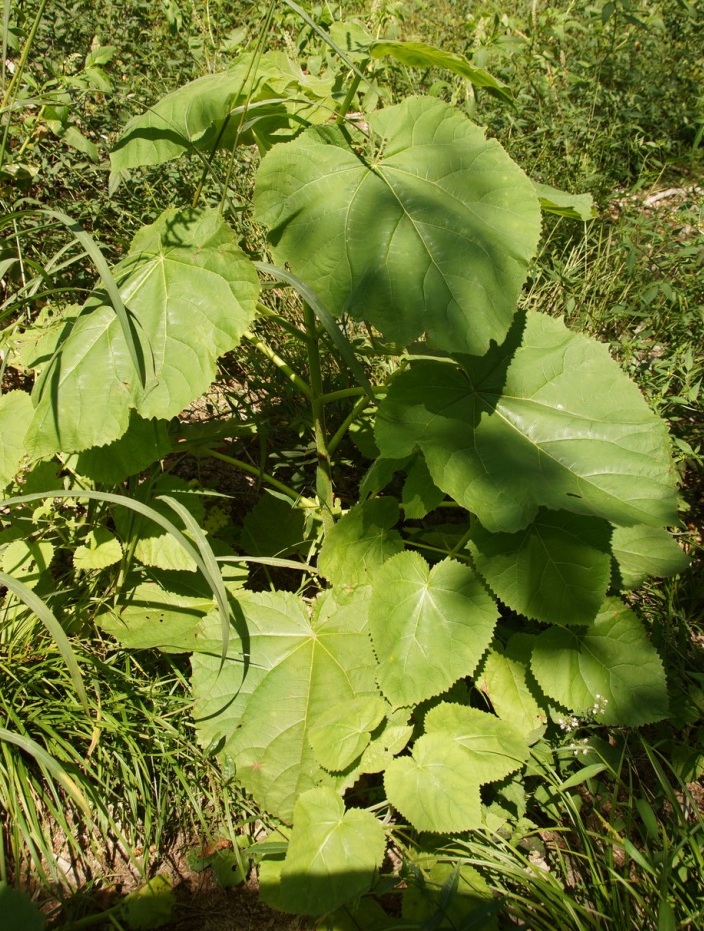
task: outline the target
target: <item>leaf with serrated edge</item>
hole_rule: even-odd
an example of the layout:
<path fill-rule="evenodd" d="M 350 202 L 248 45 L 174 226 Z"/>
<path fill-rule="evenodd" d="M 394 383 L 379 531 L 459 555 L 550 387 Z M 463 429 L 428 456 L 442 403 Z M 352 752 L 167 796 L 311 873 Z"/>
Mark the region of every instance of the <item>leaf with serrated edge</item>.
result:
<path fill-rule="evenodd" d="M 146 419 L 170 419 L 205 391 L 215 378 L 217 357 L 235 347 L 254 317 L 259 285 L 254 267 L 237 245 L 237 238 L 214 209 L 177 211 L 169 208 L 155 223 L 137 232 L 130 254 L 113 271 L 123 300 L 133 319 L 135 336 L 141 348 L 147 377 L 144 388 L 133 366 L 117 315 L 98 290 L 90 297 L 53 361 L 44 368 L 33 393 L 36 409 L 26 438 L 30 454 L 38 458 L 60 451 L 71 452 L 109 444 L 126 432 L 132 409 Z"/>
<path fill-rule="evenodd" d="M 420 447 L 436 484 L 479 518 L 486 530 L 511 532 L 519 531 L 533 519 L 540 506 L 598 517 L 616 524 L 673 525 L 677 520 L 677 495 L 666 425 L 649 408 L 637 387 L 609 356 L 607 348 L 591 338 L 569 332 L 562 321 L 532 311 L 518 317 L 507 342 L 480 359 L 462 358 L 464 369 L 436 361 L 417 362 L 394 378 L 380 407 L 376 425 L 377 441 L 383 457 L 400 458 Z"/>
<path fill-rule="evenodd" d="M 389 339 L 406 345 L 427 331 L 433 344 L 446 349 L 482 354 L 493 340 L 502 341 L 511 323 L 517 298 L 539 238 L 541 210 L 531 183 L 495 140 L 485 140 L 484 132 L 452 107 L 434 98 L 410 97 L 402 103 L 368 114 L 368 124 L 377 150 L 366 159 L 350 149 L 340 128 L 310 129 L 285 146 L 275 146 L 263 160 L 258 173 L 254 200 L 256 217 L 269 228 L 277 264 L 287 263 L 316 293 L 333 314 L 348 312 L 375 325 Z"/>
<path fill-rule="evenodd" d="M 541 689 L 550 697 L 575 714 L 587 715 L 602 724 L 635 726 L 654 722 L 666 716 L 668 707 L 666 679 L 662 663 L 657 652 L 648 639 L 641 623 L 632 610 L 616 598 L 608 598 L 592 626 L 583 630 L 549 629 L 536 638 L 531 661 L 531 669 Z"/>
<path fill-rule="evenodd" d="M 532 694 L 526 680 L 527 666 L 497 651 L 491 651 L 486 658 L 477 685 L 488 697 L 496 714 L 503 720 L 508 720 L 525 738 L 527 743 L 531 744 L 542 737 L 546 728 L 547 716 Z"/>
<path fill-rule="evenodd" d="M 399 518 L 399 504 L 394 498 L 386 497 L 367 501 L 357 505 L 348 511 L 326 536 L 319 557 L 318 564 L 319 572 L 334 585 L 352 588 L 369 583 L 378 567 L 387 559 L 403 550 L 403 542 L 397 531 L 391 529 Z"/>
<path fill-rule="evenodd" d="M 481 826 L 480 785 L 502 778 L 520 767 L 528 757 L 527 745 L 511 725 L 477 709 L 442 702 L 427 713 L 425 721 L 426 733 L 414 745 L 412 757 L 403 757 L 393 760 L 386 770 L 385 787 L 390 802 L 419 830 L 445 833 L 471 830 Z"/>
<path fill-rule="evenodd" d="M 498 616 L 498 607 L 473 569 L 448 558 L 431 568 L 418 553 L 404 552 L 388 560 L 378 571 L 373 581 L 369 615 L 370 630 L 379 665 L 378 680 L 383 693 L 395 705 L 410 705 L 439 694 L 447 689 L 461 676 L 471 675 L 490 642 Z"/>
<path fill-rule="evenodd" d="M 437 507 L 441 503 L 445 496 L 443 491 L 437 488 L 431 477 L 426 464 L 422 456 L 418 456 L 409 469 L 402 493 L 402 506 L 407 519 L 421 519 Z"/>
<path fill-rule="evenodd" d="M 618 573 L 617 586 L 624 590 L 636 589 L 648 578 L 654 576 L 660 578 L 671 576 L 687 569 L 690 564 L 690 560 L 667 530 L 639 525 L 632 527 L 614 527 L 611 546 Z"/>
<path fill-rule="evenodd" d="M 336 703 L 324 713 L 310 729 L 309 738 L 318 763 L 326 769 L 337 772 L 341 772 L 353 763 L 363 752 L 371 740 L 371 733 L 381 723 L 389 707 L 381 698 L 375 697 L 353 699 L 342 706 Z"/>
<path fill-rule="evenodd" d="M 12 541 L 0 555 L 0 564 L 4 572 L 21 582 L 30 589 L 34 589 L 40 580 L 43 574 L 47 573 L 55 551 L 53 544 L 48 541 L 22 540 Z"/>
<path fill-rule="evenodd" d="M 611 527 L 606 521 L 567 512 L 542 510 L 525 529 L 513 534 L 489 532 L 479 524 L 475 524 L 469 546 L 477 569 L 497 596 L 509 607 L 529 618 L 552 623 L 585 625 L 595 618 L 605 597 L 610 578 L 611 560 L 609 545 Z"/>
<path fill-rule="evenodd" d="M 333 789 L 318 788 L 302 793 L 295 806 L 293 827 L 288 850 L 281 872 L 280 900 L 287 911 L 316 916 L 323 914 L 364 893 L 370 889 L 384 857 L 385 845 L 385 832 L 379 821 L 369 812 L 358 809 L 345 810 L 343 802 Z"/>
<path fill-rule="evenodd" d="M 33 411 L 31 399 L 27 393 L 17 390 L 0 395 L 0 422 L 2 426 L 0 433 L 0 488 L 6 485 L 14 478 L 20 463 L 26 451 L 25 444 L 25 437 Z"/>
<path fill-rule="evenodd" d="M 195 655 L 192 659 L 198 740 L 205 746 L 222 745 L 223 753 L 234 760 L 239 780 L 263 808 L 283 821 L 290 822 L 296 797 L 328 778 L 317 762 L 309 738 L 309 731 L 328 710 L 332 699 L 342 707 L 357 698 L 379 696 L 374 679 L 374 658 L 366 627 L 366 596 L 362 590 L 349 604 L 339 607 L 330 593 L 317 601 L 311 618 L 304 602 L 291 593 L 242 593 L 238 599 L 249 633 L 248 665 L 243 682 L 241 657 L 231 654 L 221 670 L 219 655 Z"/>

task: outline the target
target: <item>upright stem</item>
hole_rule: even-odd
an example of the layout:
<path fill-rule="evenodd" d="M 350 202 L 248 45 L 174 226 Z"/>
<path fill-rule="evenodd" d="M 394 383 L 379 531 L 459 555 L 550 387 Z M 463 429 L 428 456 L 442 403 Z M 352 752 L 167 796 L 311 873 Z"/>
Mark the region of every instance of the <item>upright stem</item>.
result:
<path fill-rule="evenodd" d="M 315 314 L 308 304 L 304 303 L 303 307 L 305 328 L 309 338 L 308 347 L 311 410 L 313 422 L 317 459 L 316 482 L 316 491 L 321 507 L 321 516 L 324 530 L 326 534 L 334 525 L 333 511 L 334 497 L 330 456 L 327 444 L 324 413 L 325 409 L 322 374 Z"/>

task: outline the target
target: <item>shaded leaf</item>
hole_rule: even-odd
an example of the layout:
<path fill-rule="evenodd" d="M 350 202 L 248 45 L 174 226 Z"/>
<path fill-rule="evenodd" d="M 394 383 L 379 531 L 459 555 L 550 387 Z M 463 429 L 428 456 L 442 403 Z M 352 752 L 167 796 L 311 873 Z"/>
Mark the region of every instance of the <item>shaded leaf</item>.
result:
<path fill-rule="evenodd" d="M 531 183 L 495 141 L 485 140 L 483 130 L 436 98 L 409 98 L 401 104 L 369 114 L 368 122 L 378 149 L 364 157 L 350 150 L 341 127 L 308 130 L 285 147 L 275 147 L 261 162 L 255 193 L 255 214 L 268 228 L 278 264 L 288 263 L 334 314 L 346 312 L 369 321 L 389 339 L 407 344 L 427 331 L 434 345 L 457 351 L 484 353 L 492 340 L 502 340 L 510 325 L 528 262 L 537 245 L 540 223 L 538 202 Z"/>
<path fill-rule="evenodd" d="M 599 517 L 617 524 L 671 525 L 677 521 L 677 498 L 667 427 L 649 408 L 636 386 L 609 356 L 606 347 L 585 336 L 570 333 L 562 322 L 537 312 L 518 318 L 507 344 L 489 352 L 484 359 L 462 358 L 464 369 L 437 361 L 419 361 L 393 379 L 387 397 L 380 404 L 375 432 L 382 456 L 399 459 L 420 446 L 435 484 L 476 515 L 487 530 L 513 532 L 524 528 L 542 507 Z"/>
<path fill-rule="evenodd" d="M 437 507 L 443 500 L 445 496 L 444 492 L 435 485 L 423 457 L 418 455 L 408 470 L 407 477 L 403 487 L 401 502 L 407 519 L 421 519 Z"/>
<path fill-rule="evenodd" d="M 540 687 L 547 695 L 574 713 L 587 715 L 604 724 L 637 726 L 659 720 L 667 715 L 668 702 L 666 679 L 662 663 L 657 652 L 648 639 L 641 623 L 633 611 L 617 599 L 609 598 L 591 627 L 582 630 L 552 629 L 543 632 L 536 638 L 530 666 Z"/>
<path fill-rule="evenodd" d="M 168 425 L 164 420 L 145 420 L 132 412 L 127 430 L 120 438 L 105 446 L 99 446 L 86 450 L 78 455 L 76 461 L 76 470 L 80 475 L 88 477 L 101 484 L 117 484 L 126 478 L 140 473 L 154 463 L 167 456 L 172 450 L 172 443 L 169 436 Z"/>
<path fill-rule="evenodd" d="M 547 722 L 547 716 L 532 694 L 526 678 L 527 666 L 515 659 L 493 649 L 487 656 L 476 686 L 485 693 L 491 702 L 493 709 L 500 719 L 509 721 L 524 738 L 529 745 L 543 736 Z"/>
<path fill-rule="evenodd" d="M 546 622 L 583 625 L 590 622 L 596 617 L 605 596 L 610 577 L 611 559 L 609 548 L 610 527 L 605 521 L 561 511 L 549 511 L 542 509 L 526 529 L 514 534 L 490 533 L 479 524 L 475 525 L 469 546 L 477 569 L 500 599 L 511 608 L 527 617 Z"/>

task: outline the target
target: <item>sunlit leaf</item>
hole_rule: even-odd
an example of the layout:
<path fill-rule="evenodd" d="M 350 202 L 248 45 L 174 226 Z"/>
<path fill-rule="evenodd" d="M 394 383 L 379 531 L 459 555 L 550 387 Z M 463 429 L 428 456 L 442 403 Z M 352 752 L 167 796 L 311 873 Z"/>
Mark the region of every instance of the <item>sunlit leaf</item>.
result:
<path fill-rule="evenodd" d="M 637 588 L 649 577 L 667 577 L 685 571 L 690 564 L 690 559 L 674 539 L 665 529 L 637 525 L 633 527 L 615 527 L 612 537 L 612 552 L 617 568 L 618 577 L 616 581 L 617 587 L 624 590 Z"/>
<path fill-rule="evenodd" d="M 393 705 L 412 705 L 443 692 L 462 676 L 471 675 L 490 642 L 498 616 L 498 608 L 479 577 L 469 566 L 447 559 L 431 568 L 419 554 L 407 551 L 391 558 L 379 569 L 373 580 L 369 615 L 370 631 L 379 665 L 378 679 L 381 690 Z"/>
<path fill-rule="evenodd" d="M 369 584 L 374 573 L 383 562 L 403 549 L 403 543 L 398 532 L 392 529 L 399 516 L 398 502 L 394 498 L 386 497 L 367 501 L 352 508 L 334 527 L 326 536 L 318 561 L 320 573 L 336 586 L 344 586 L 348 588 Z"/>
<path fill-rule="evenodd" d="M 31 401 L 29 395 L 22 391 L 16 390 L 0 395 L 0 421 L 2 425 L 0 432 L 0 487 L 6 485 L 14 478 L 20 463 L 25 453 L 25 438 L 29 422 L 33 412 Z"/>
<path fill-rule="evenodd" d="M 216 210 L 180 211 L 171 209 L 136 235 L 130 255 L 113 270 L 125 305 L 132 316 L 144 360 L 147 382 L 144 388 L 131 361 L 118 318 L 98 291 L 89 299 L 52 362 L 43 369 L 33 397 L 37 408 L 26 441 L 35 458 L 59 452 L 79 451 L 113 442 L 127 431 L 132 409 L 145 419 L 170 419 L 206 390 L 215 377 L 217 357 L 236 346 L 254 315 L 258 290 L 256 271 L 238 247 L 235 234 L 223 223 Z"/>

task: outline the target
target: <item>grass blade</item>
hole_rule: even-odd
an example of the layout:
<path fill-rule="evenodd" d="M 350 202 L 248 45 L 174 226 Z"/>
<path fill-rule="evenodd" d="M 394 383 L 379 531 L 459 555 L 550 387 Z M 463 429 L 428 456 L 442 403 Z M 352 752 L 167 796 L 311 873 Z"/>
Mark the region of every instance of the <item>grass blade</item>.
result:
<path fill-rule="evenodd" d="M 4 586 L 25 604 L 42 622 L 56 643 L 69 671 L 80 701 L 86 712 L 89 713 L 89 706 L 83 683 L 82 675 L 72 648 L 67 636 L 61 625 L 44 601 L 23 583 L 9 575 L 0 571 L 0 583 Z"/>

